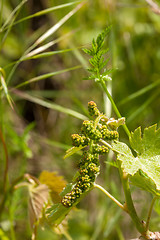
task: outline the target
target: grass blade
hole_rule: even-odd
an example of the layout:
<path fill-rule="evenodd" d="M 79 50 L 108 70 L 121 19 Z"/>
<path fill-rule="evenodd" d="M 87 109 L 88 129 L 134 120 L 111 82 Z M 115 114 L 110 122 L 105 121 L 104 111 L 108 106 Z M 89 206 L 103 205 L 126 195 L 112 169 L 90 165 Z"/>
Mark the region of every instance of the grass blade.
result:
<path fill-rule="evenodd" d="M 13 93 L 21 98 L 25 99 L 29 101 L 40 105 L 47 108 L 61 112 L 69 115 L 79 119 L 84 120 L 88 118 L 84 115 L 71 109 L 63 107 L 57 104 L 47 101 L 43 99 L 38 98 L 30 95 L 24 92 L 14 89 L 15 90 L 12 90 Z"/>
<path fill-rule="evenodd" d="M 10 106 L 11 106 L 12 110 L 13 108 L 14 110 L 13 105 L 12 103 L 13 103 L 12 99 L 9 94 L 8 91 L 7 85 L 6 84 L 4 75 L 5 75 L 3 70 L 4 69 L 0 68 L 0 81 L 2 86 L 2 90 L 3 89 L 5 94 Z"/>
<path fill-rule="evenodd" d="M 5 27 L 10 23 L 8 22 L 12 22 L 12 20 L 13 20 L 15 15 L 19 10 L 28 0 L 23 0 L 23 1 L 19 3 L 19 5 L 15 8 L 7 19 L 6 21 L 3 25 L 0 31 L 1 33 L 3 31 Z M 14 25 L 13 23 L 12 26 Z M 7 28 L 9 28 L 8 26 Z"/>
<path fill-rule="evenodd" d="M 148 85 L 140 90 L 130 95 L 126 98 L 122 100 L 119 104 L 120 105 L 122 105 L 140 96 L 151 90 L 157 86 L 160 85 L 160 80 L 157 80 L 157 81 L 149 85 Z"/>
<path fill-rule="evenodd" d="M 28 0 L 23 0 L 13 11 L 10 16 L 9 19 L 7 19 L 6 23 L 4 25 L 8 24 L 10 22 L 9 26 L 7 30 L 7 31 L 2 39 L 0 49 L 1 50 L 4 43 L 12 27 L 14 22 L 20 11 L 22 7 Z M 3 25 L 2 28 L 3 30 Z"/>
<path fill-rule="evenodd" d="M 147 108 L 149 104 L 155 100 L 158 95 L 159 97 L 159 91 L 158 91 L 146 101 L 143 103 L 145 104 L 143 104 L 127 118 L 127 123 L 128 123 L 134 120 L 137 116 L 142 114 L 143 111 Z"/>
<path fill-rule="evenodd" d="M 59 26 L 61 26 L 72 16 L 84 5 L 84 1 L 83 3 L 81 3 L 77 6 L 71 11 L 66 15 L 58 22 L 51 28 L 40 37 L 38 39 L 34 44 L 27 49 L 21 58 L 20 58 L 18 63 L 14 66 L 13 67 L 7 79 L 7 83 L 9 82 L 19 63 L 20 62 L 25 58 L 25 56 L 41 43 L 49 37 L 61 27 Z"/>
<path fill-rule="evenodd" d="M 76 66 L 74 67 L 62 70 L 49 73 L 38 76 L 24 82 L 16 86 L 15 88 L 19 88 L 30 83 L 35 82 L 46 79 L 47 78 L 60 74 L 66 72 L 80 68 L 82 67 L 80 66 Z"/>
<path fill-rule="evenodd" d="M 35 55 L 35 52 L 33 56 L 31 55 L 33 54 L 29 54 L 26 56 L 27 57 L 23 59 L 23 61 L 33 59 L 37 59 L 47 57 L 52 56 L 56 54 L 59 54 L 69 52 L 75 50 L 73 49 L 65 49 L 63 50 L 53 51 L 42 53 Z M 37 48 L 36 50 L 38 50 Z"/>
<path fill-rule="evenodd" d="M 13 26 L 24 21 L 37 17 L 39 17 L 46 14 L 50 13 L 56 10 L 68 7 L 79 3 L 80 2 L 82 1 L 74 1 L 76 2 L 72 2 L 64 4 L 63 4 L 49 8 L 46 9 L 33 14 L 23 18 L 17 21 L 13 24 Z M 6 25 L 1 31 L 1 32 L 7 29 Z"/>
<path fill-rule="evenodd" d="M 73 32 L 70 32 L 64 35 L 63 36 L 56 39 L 36 49 L 32 51 L 28 54 L 26 56 L 22 57 L 17 61 L 11 63 L 5 66 L 4 69 L 8 69 L 6 68 L 13 66 L 11 65 L 16 65 L 13 68 L 11 72 L 13 72 L 13 69 L 15 69 L 18 65 L 20 63 L 26 60 L 33 59 L 31 58 L 35 59 L 37 57 L 31 57 L 34 56 L 39 53 L 40 53 L 50 47 L 64 39 L 68 36 L 72 34 L 75 31 L 71 31 Z M 12 76 L 11 74 L 10 76 Z M 8 79 L 9 81 L 9 78 Z"/>
<path fill-rule="evenodd" d="M 35 42 L 35 46 L 39 45 L 41 43 L 53 34 L 57 30 L 72 16 L 82 7 L 84 3 L 81 3 L 66 15 L 58 22 L 45 33 Z"/>

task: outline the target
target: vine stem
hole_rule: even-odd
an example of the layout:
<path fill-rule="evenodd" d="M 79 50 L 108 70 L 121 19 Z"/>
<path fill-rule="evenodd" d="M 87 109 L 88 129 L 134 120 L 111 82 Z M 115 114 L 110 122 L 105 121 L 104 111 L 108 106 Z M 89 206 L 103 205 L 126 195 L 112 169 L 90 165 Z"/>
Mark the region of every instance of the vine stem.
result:
<path fill-rule="evenodd" d="M 149 210 L 147 219 L 145 229 L 146 227 L 146 231 L 150 230 L 149 229 L 149 225 L 152 212 L 154 204 L 157 198 L 158 197 L 154 197 L 152 200 Z"/>
<path fill-rule="evenodd" d="M 99 77 L 100 81 L 99 82 L 106 94 L 109 99 L 116 114 L 118 118 L 122 118 L 122 117 L 113 99 L 110 94 L 104 81 L 105 80 L 103 80 L 100 78 Z M 126 124 L 124 125 L 123 126 L 123 127 L 125 131 L 129 138 L 130 136 L 131 135 L 129 130 Z"/>
<path fill-rule="evenodd" d="M 138 216 L 135 208 L 133 202 L 130 189 L 128 177 L 128 174 L 123 171 L 122 171 L 120 162 L 118 160 L 118 166 L 121 180 L 125 196 L 126 204 L 127 210 L 128 208 L 128 213 L 132 219 L 135 224 L 135 225 L 137 229 L 142 235 L 142 236 L 146 236 L 146 231 L 145 227 L 142 222 L 139 218 Z"/>
<path fill-rule="evenodd" d="M 101 186 L 95 183 L 94 182 L 94 187 L 99 189 L 113 201 L 123 210 L 126 212 L 128 212 L 127 208 L 123 205 L 116 199 L 106 190 Z"/>
<path fill-rule="evenodd" d="M 117 160 L 118 166 L 118 167 L 122 184 L 125 196 L 126 203 L 123 207 L 127 210 L 126 211 L 130 216 L 135 224 L 137 229 L 142 235 L 143 236 L 147 236 L 148 231 L 148 227 L 144 226 L 142 222 L 140 220 L 138 216 L 135 208 L 133 202 L 130 189 L 128 177 L 127 173 L 124 172 L 121 167 L 121 163 L 118 161 Z M 101 140 L 101 142 L 113 151 L 117 153 L 120 153 L 117 151 L 113 150 L 112 146 L 103 140 Z M 151 205 L 150 210 L 148 216 L 148 221 L 150 221 L 150 217 L 154 202 Z"/>

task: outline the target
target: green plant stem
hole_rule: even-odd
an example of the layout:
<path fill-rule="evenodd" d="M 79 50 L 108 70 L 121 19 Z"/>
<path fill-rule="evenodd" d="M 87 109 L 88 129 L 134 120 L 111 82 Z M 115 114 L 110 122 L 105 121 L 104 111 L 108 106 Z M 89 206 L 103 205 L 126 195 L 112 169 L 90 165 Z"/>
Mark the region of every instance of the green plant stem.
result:
<path fill-rule="evenodd" d="M 99 141 L 108 147 L 108 148 L 112 150 L 112 146 L 108 143 L 102 139 Z"/>
<path fill-rule="evenodd" d="M 154 197 L 152 200 L 149 210 L 147 219 L 145 229 L 146 227 L 146 231 L 150 230 L 149 229 L 149 226 L 151 215 L 155 201 L 156 201 L 157 197 Z"/>
<path fill-rule="evenodd" d="M 100 78 L 102 77 L 98 78 L 101 80 L 99 82 L 103 89 L 109 99 L 116 114 L 118 118 L 122 118 L 122 117 L 113 99 L 108 91 L 107 87 L 106 86 L 105 81 Z M 131 135 L 129 130 L 127 126 L 125 125 L 127 124 L 123 125 L 123 127 L 125 131 L 128 136 L 129 138 L 130 136 Z"/>
<path fill-rule="evenodd" d="M 116 199 L 106 190 L 101 186 L 95 183 L 94 182 L 94 187 L 99 189 L 113 201 L 123 210 L 126 212 L 128 212 L 128 210 Z"/>
<path fill-rule="evenodd" d="M 63 234 L 66 238 L 68 240 L 72 240 L 72 239 L 68 232 L 66 231 L 64 231 Z"/>
<path fill-rule="evenodd" d="M 128 213 L 132 219 L 135 224 L 135 225 L 137 229 L 142 235 L 142 236 L 146 236 L 146 234 L 144 233 L 146 233 L 144 225 L 143 225 L 138 216 L 135 209 L 131 195 L 131 194 L 128 178 L 127 174 L 122 171 L 121 166 L 119 161 L 118 160 L 118 164 L 120 176 L 124 192 L 125 196 L 126 204 L 127 210 L 128 208 Z"/>
<path fill-rule="evenodd" d="M 130 216 L 135 224 L 137 229 L 143 236 L 148 236 L 146 235 L 148 231 L 148 226 L 146 227 L 143 225 L 138 216 L 135 209 L 131 195 L 131 193 L 128 178 L 127 174 L 122 171 L 120 162 L 118 160 L 118 166 L 121 180 L 125 196 L 126 201 L 126 205 L 127 211 L 126 211 Z M 155 200 L 154 200 L 151 205 L 150 210 L 148 216 L 148 222 L 150 221 L 150 217 L 151 213 Z M 101 144 L 102 143 L 108 147 L 112 150 L 112 146 L 103 140 L 101 140 Z"/>

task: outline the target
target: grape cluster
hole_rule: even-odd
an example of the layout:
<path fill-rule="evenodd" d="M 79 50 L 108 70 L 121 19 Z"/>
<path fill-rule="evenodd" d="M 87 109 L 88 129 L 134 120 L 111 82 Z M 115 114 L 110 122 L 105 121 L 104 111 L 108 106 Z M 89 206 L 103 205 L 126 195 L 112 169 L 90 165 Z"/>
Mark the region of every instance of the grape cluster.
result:
<path fill-rule="evenodd" d="M 83 135 L 76 134 L 72 134 L 71 137 L 72 138 L 72 142 L 73 146 L 78 147 L 81 145 L 81 146 L 85 146 L 89 144 L 90 140 L 90 139 Z"/>
<path fill-rule="evenodd" d="M 94 101 L 90 101 L 88 104 L 88 111 L 90 115 L 91 116 L 95 116 L 96 117 L 100 115 L 100 113 L 95 102 Z"/>
<path fill-rule="evenodd" d="M 118 139 L 119 135 L 117 131 L 115 130 L 109 130 L 107 126 L 105 125 L 99 124 L 98 126 L 100 131 L 102 135 L 102 138 L 107 141 Z"/>
<path fill-rule="evenodd" d="M 81 130 L 81 134 L 72 134 L 72 142 L 74 147 L 80 147 L 80 146 L 84 147 L 89 146 L 88 150 L 84 151 L 80 160 L 79 165 L 79 169 L 75 183 L 73 186 L 72 191 L 68 193 L 63 197 L 62 202 L 63 206 L 67 207 L 71 207 L 81 196 L 85 192 L 89 191 L 93 185 L 97 176 L 100 173 L 99 155 L 105 154 L 109 151 L 107 147 L 98 143 L 102 139 L 106 141 L 117 139 L 119 136 L 117 131 L 109 128 L 106 123 L 106 119 L 108 122 L 108 118 L 105 115 L 100 113 L 98 109 L 96 104 L 91 100 L 88 104 L 88 111 L 90 115 L 95 120 L 85 120 L 82 125 Z"/>
<path fill-rule="evenodd" d="M 92 140 L 99 141 L 102 137 L 102 135 L 98 128 L 95 128 L 94 123 L 92 120 L 86 120 L 84 121 L 83 122 L 82 127 L 81 129 L 82 133 Z"/>
<path fill-rule="evenodd" d="M 98 175 L 100 170 L 99 163 L 97 156 L 97 154 L 95 159 L 94 153 L 89 155 L 85 153 L 85 155 L 84 153 L 80 162 L 80 166 L 81 166 L 78 173 L 79 176 L 77 177 L 75 185 L 73 187 L 72 191 L 68 193 L 64 196 L 62 200 L 62 204 L 66 207 L 70 207 L 76 202 L 79 197 L 80 199 L 81 194 L 89 190 L 92 186 L 95 180 L 97 175 Z M 95 162 L 97 163 L 93 163 L 92 160 L 96 160 Z"/>

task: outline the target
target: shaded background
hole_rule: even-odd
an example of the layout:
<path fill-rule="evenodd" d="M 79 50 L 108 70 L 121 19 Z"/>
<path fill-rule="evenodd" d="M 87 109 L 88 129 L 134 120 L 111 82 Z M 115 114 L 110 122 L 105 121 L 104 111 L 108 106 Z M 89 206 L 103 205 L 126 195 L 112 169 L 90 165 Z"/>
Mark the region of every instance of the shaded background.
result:
<path fill-rule="evenodd" d="M 112 23 L 111 32 L 106 40 L 105 47 L 110 49 L 106 56 L 110 58 L 108 68 L 114 68 L 112 85 L 108 86 L 112 89 L 112 96 L 120 111 L 122 116 L 126 117 L 127 126 L 131 131 L 140 126 L 145 127 L 159 122 L 160 88 L 159 68 L 160 64 L 160 16 L 154 13 L 144 0 L 135 1 L 98 0 L 88 1 L 52 35 L 45 40 L 43 44 L 56 40 L 58 42 L 46 50 L 52 52 L 62 50 L 61 53 L 36 59 L 32 59 L 19 63 L 10 79 L 9 77 L 15 63 L 23 54 L 39 37 L 76 7 L 77 4 L 56 10 L 24 21 L 0 32 L 1 43 L 0 66 L 5 70 L 7 86 L 15 104 L 13 111 L 8 103 L 2 87 L 0 90 L 0 122 L 5 138 L 9 154 L 9 177 L 10 181 L 26 172 L 38 177 L 43 170 L 56 171 L 70 182 L 77 169 L 79 155 L 63 160 L 65 150 L 71 146 L 70 134 L 79 132 L 82 120 L 60 111 L 56 111 L 47 107 L 47 101 L 76 111 L 85 115 L 88 101 L 94 100 L 102 111 L 108 111 L 110 106 L 104 96 L 102 91 L 94 81 L 84 80 L 88 73 L 86 69 L 88 65 L 88 57 L 81 49 L 91 46 L 91 41 L 104 29 Z M 127 239 L 136 237 L 137 233 L 132 223 L 125 214 L 118 210 L 116 205 L 95 189 L 81 202 L 69 221 L 69 232 L 72 238 L 77 240 L 98 239 Z M 1 226 L 9 236 L 14 236 L 10 232 L 10 222 L 14 227 L 17 239 L 30 239 L 30 229 L 27 217 L 27 203 L 25 190 L 18 190 L 6 207 L 6 215 L 4 214 L 1 221 Z M 113 156 L 109 155 L 101 161 L 101 174 L 97 181 L 112 193 L 118 199 L 123 201 L 124 197 L 119 184 L 119 176 L 116 169 L 110 167 L 106 162 L 111 160 Z M 16 17 L 15 21 L 22 19 L 35 13 L 62 4 L 71 3 L 67 1 L 51 0 L 46 1 L 30 0 L 21 7 Z M 140 215 L 145 219 L 151 196 L 146 193 L 133 189 Z M 0 6 L 1 11 L 0 20 L 2 26 L 16 7 L 22 1 L 14 0 L 2 0 Z M 17 88 L 19 84 L 37 76 L 74 67 L 81 65 L 79 69 L 62 73 L 45 79 L 32 82 Z M 39 229 L 38 239 L 66 239 L 53 233 L 47 228 L 43 231 Z M 151 227 L 153 231 L 159 229 L 159 215 L 154 213 Z M 4 154 L 1 154 L 0 161 L 1 166 L 0 173 L 3 177 L 4 167 Z M 45 106 L 33 103 L 32 98 L 37 99 L 43 99 L 46 104 Z M 120 137 L 122 141 L 128 142 L 126 134 L 120 128 Z M 160 213 L 158 202 L 155 210 Z M 9 213 L 10 219 L 8 220 L 7 213 L 10 205 Z M 1 190 L 3 186 L 3 178 L 1 178 Z M 64 49 L 73 49 L 65 53 Z M 113 111 L 111 116 L 116 117 Z"/>

